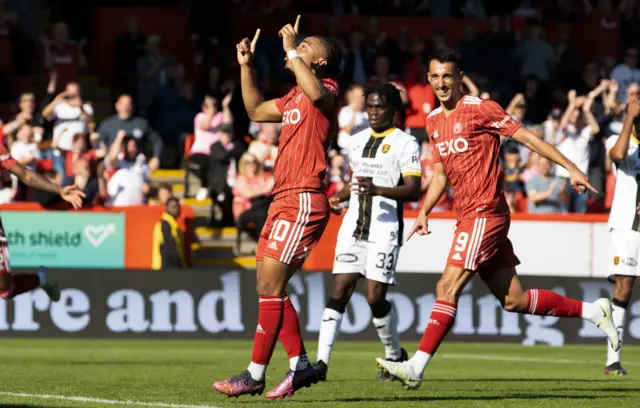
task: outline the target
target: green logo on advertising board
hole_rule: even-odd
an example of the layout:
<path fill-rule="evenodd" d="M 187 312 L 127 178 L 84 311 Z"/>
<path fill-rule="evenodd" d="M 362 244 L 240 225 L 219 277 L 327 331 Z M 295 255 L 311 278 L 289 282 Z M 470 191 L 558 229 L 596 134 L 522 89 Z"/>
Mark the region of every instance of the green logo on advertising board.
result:
<path fill-rule="evenodd" d="M 42 265 L 50 267 L 110 268 L 124 268 L 124 249 L 125 233 L 124 213 L 74 212 L 21 212 L 7 211 L 0 213 L 5 234 L 9 243 L 10 264 L 14 267 L 36 267 Z"/>

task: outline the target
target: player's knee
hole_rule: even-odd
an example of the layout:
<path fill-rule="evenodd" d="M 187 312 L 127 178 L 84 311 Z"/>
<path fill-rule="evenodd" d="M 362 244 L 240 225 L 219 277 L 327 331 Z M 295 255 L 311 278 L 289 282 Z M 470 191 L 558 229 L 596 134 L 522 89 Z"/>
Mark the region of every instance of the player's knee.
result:
<path fill-rule="evenodd" d="M 436 293 L 437 299 L 442 300 L 448 301 L 454 304 L 457 296 L 455 282 L 447 279 L 440 279 L 436 286 Z"/>
<path fill-rule="evenodd" d="M 336 281 L 332 290 L 331 297 L 336 299 L 340 299 L 342 301 L 346 304 L 349 300 L 351 292 L 350 285 L 342 283 Z"/>
<path fill-rule="evenodd" d="M 619 299 L 627 302 L 630 298 L 634 283 L 636 278 L 632 276 L 616 276 L 616 282 L 614 290 L 614 298 Z"/>
<path fill-rule="evenodd" d="M 388 315 L 390 311 L 392 306 L 390 302 L 384 298 L 371 299 L 367 298 L 372 312 L 372 316 L 375 318 L 380 318 L 384 317 Z"/>
<path fill-rule="evenodd" d="M 282 288 L 275 282 L 269 280 L 263 279 L 258 278 L 256 282 L 256 291 L 258 296 L 277 296 L 282 294 Z"/>
<path fill-rule="evenodd" d="M 345 313 L 346 308 L 348 301 L 346 301 L 342 299 L 331 297 L 328 301 L 326 305 L 326 308 L 335 310 L 336 311 L 341 314 Z"/>
<path fill-rule="evenodd" d="M 522 295 L 523 296 L 506 296 L 504 300 L 501 302 L 504 310 L 510 312 L 518 313 L 523 312 L 527 310 L 527 300 L 526 296 Z"/>

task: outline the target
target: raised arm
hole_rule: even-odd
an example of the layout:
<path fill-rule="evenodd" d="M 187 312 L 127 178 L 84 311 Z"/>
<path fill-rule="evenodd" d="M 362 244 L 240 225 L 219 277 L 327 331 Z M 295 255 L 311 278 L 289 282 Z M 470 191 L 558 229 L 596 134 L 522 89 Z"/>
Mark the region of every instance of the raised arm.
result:
<path fill-rule="evenodd" d="M 109 168 L 117 159 L 117 157 L 121 149 L 123 140 L 126 135 L 126 130 L 119 130 L 116 135 L 116 137 L 109 149 L 108 154 L 105 161 Z"/>
<path fill-rule="evenodd" d="M 517 105 L 525 100 L 525 96 L 521 93 L 517 93 L 512 99 L 509 104 L 505 110 L 506 113 L 512 116 L 514 112 Z"/>
<path fill-rule="evenodd" d="M 623 128 L 614 146 L 609 150 L 608 155 L 611 160 L 615 163 L 622 161 L 627 155 L 631 134 L 633 131 L 634 123 L 640 112 L 640 102 L 631 102 L 627 108 L 627 112 Z"/>
<path fill-rule="evenodd" d="M 591 109 L 593 102 L 594 98 L 590 92 L 582 106 L 583 112 L 585 116 L 585 119 L 591 130 L 591 136 L 598 134 L 600 131 L 600 127 L 598 122 L 593 114 Z"/>
<path fill-rule="evenodd" d="M 567 128 L 572 113 L 574 109 L 576 109 L 576 90 L 570 90 L 567 95 L 568 99 L 568 105 L 560 121 L 559 125 L 559 129 L 563 131 Z"/>
<path fill-rule="evenodd" d="M 296 48 L 296 41 L 298 33 L 298 29 L 301 16 L 298 15 L 294 26 L 287 24 L 280 30 L 279 35 L 283 40 L 283 47 L 290 62 L 290 65 L 296 79 L 297 84 L 304 93 L 318 109 L 325 110 L 331 109 L 336 103 L 336 96 L 326 88 L 322 81 L 303 60 L 297 55 Z"/>
<path fill-rule="evenodd" d="M 258 28 L 252 41 L 246 38 L 236 45 L 238 62 L 241 68 L 241 88 L 244 105 L 250 119 L 255 122 L 280 122 L 282 119 L 282 115 L 277 106 L 275 100 L 266 101 L 255 84 L 252 68 L 252 62 L 255 49 L 260 33 Z"/>

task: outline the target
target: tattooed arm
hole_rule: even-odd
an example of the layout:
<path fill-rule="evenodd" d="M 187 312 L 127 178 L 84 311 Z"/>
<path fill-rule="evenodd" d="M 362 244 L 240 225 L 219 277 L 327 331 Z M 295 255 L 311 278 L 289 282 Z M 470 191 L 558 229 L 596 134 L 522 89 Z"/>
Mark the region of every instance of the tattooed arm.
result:
<path fill-rule="evenodd" d="M 21 181 L 29 187 L 40 190 L 60 195 L 63 199 L 71 204 L 76 209 L 82 207 L 82 200 L 85 196 L 83 192 L 79 190 L 76 185 L 64 187 L 59 186 L 51 182 L 44 177 L 17 163 L 8 170 L 13 174 Z"/>

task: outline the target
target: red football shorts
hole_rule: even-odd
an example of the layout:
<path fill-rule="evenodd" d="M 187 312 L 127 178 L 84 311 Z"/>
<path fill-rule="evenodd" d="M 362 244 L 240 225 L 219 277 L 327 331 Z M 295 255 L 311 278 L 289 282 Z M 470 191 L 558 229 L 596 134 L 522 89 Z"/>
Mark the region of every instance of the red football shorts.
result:
<path fill-rule="evenodd" d="M 261 232 L 257 249 L 256 260 L 261 261 L 264 256 L 276 259 L 286 264 L 296 267 L 302 266 L 307 256 L 321 238 L 329 219 L 329 209 L 327 197 L 323 194 L 317 193 L 304 192 L 289 195 L 276 199 L 270 205 L 266 222 Z"/>
<path fill-rule="evenodd" d="M 520 263 L 514 252 L 512 244 L 507 237 L 510 225 L 510 216 L 482 218 L 463 220 L 458 222 L 450 252 L 447 261 L 447 265 L 463 268 L 467 270 L 482 272 L 490 272 L 507 268 L 514 267 Z"/>

